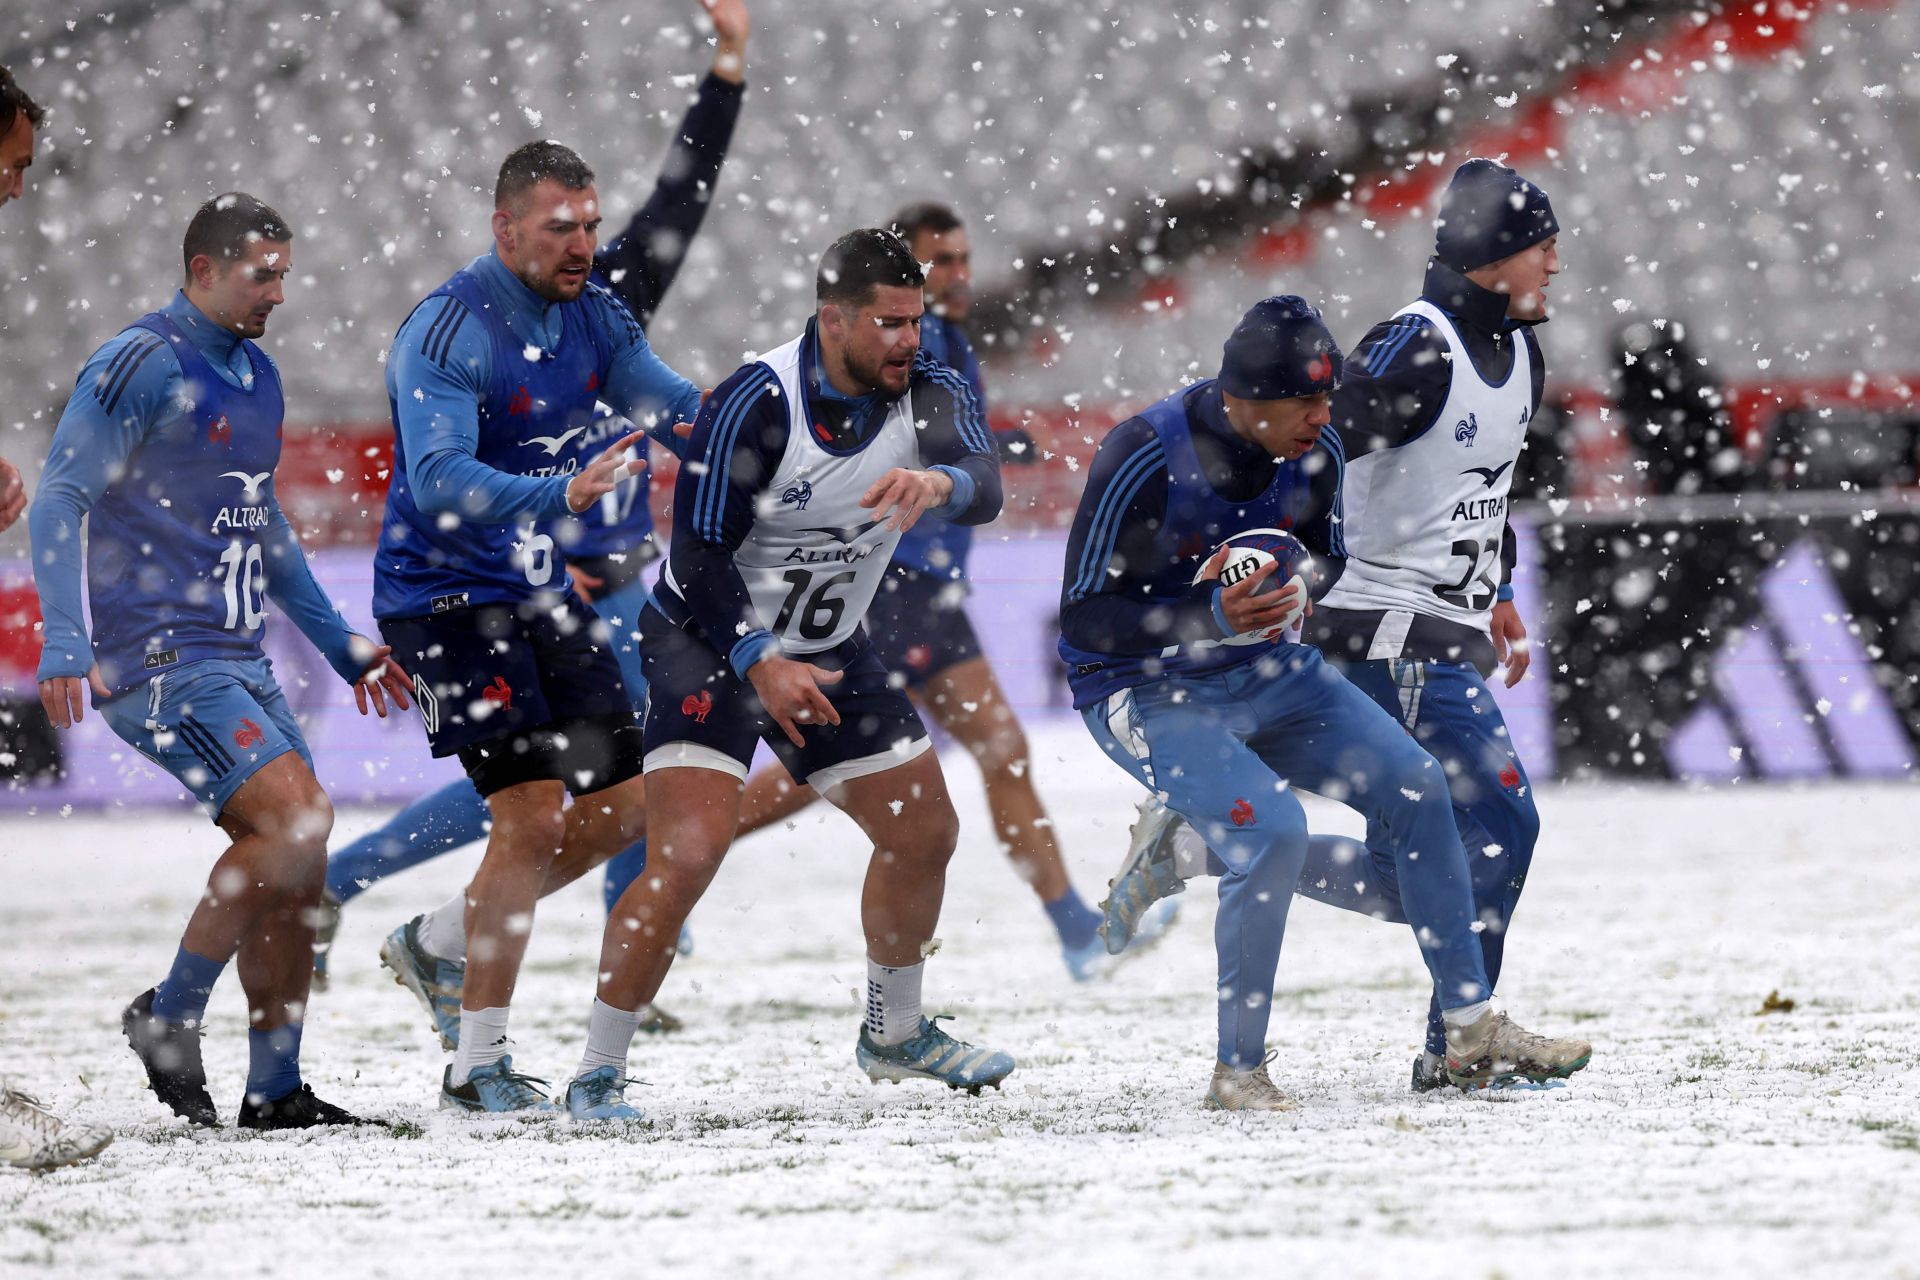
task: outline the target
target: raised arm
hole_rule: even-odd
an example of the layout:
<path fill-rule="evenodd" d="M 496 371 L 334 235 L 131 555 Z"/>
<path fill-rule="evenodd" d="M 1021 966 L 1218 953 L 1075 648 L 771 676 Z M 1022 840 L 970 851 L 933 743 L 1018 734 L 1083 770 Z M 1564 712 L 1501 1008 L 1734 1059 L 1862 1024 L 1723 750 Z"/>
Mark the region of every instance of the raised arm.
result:
<path fill-rule="evenodd" d="M 745 90 L 738 70 L 729 78 L 720 65 L 730 55 L 736 68 L 742 66 L 742 54 L 724 43 L 714 71 L 701 81 L 696 98 L 675 133 L 652 194 L 617 237 L 604 246 L 596 258 L 596 268 L 644 326 L 648 324 L 673 283 L 710 204 L 740 112 Z M 740 9 L 740 47 L 745 45 L 745 8 L 736 0 L 725 0 L 729 9 Z"/>

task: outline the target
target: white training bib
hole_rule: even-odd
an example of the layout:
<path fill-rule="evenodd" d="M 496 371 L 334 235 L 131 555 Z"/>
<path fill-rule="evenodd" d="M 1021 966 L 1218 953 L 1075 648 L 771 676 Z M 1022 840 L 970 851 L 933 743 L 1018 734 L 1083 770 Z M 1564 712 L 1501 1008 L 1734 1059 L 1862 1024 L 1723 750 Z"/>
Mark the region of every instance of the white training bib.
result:
<path fill-rule="evenodd" d="M 865 446 L 849 455 L 834 451 L 820 441 L 806 411 L 806 373 L 800 364 L 801 340 L 797 339 L 761 358 L 774 373 L 788 405 L 790 429 L 783 457 L 759 498 L 754 523 L 735 555 L 736 565 L 750 593 L 757 613 L 789 654 L 827 651 L 850 637 L 861 622 L 886 571 L 899 538 L 858 501 L 890 469 L 921 467 L 911 390 L 889 406 L 885 423 Z"/>
<path fill-rule="evenodd" d="M 1500 555 L 1512 478 L 1532 410 L 1533 344 L 1523 330 L 1512 333 L 1515 351 L 1507 379 L 1496 386 L 1481 378 L 1449 315 L 1422 299 L 1396 313 L 1420 316 L 1434 326 L 1450 347 L 1452 373 L 1447 399 L 1431 428 L 1411 441 L 1348 460 L 1343 478 L 1344 536 L 1349 557 L 1343 573 L 1321 603 L 1331 609 L 1400 611 L 1437 617 L 1487 632 L 1502 571 Z"/>

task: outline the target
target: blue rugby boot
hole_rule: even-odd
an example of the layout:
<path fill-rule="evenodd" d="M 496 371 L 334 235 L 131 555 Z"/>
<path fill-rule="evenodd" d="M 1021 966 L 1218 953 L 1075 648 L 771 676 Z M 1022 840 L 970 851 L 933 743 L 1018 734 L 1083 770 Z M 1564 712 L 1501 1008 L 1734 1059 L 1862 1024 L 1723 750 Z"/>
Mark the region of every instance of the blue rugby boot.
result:
<path fill-rule="evenodd" d="M 1136 928 L 1125 951 L 1119 956 L 1109 954 L 1104 937 L 1097 935 L 1081 948 L 1062 947 L 1063 959 L 1071 975 L 1076 981 L 1085 982 L 1111 975 L 1121 962 L 1145 953 L 1164 938 L 1179 914 L 1179 902 L 1161 901 L 1152 906 Z"/>
<path fill-rule="evenodd" d="M 1177 874 L 1173 840 L 1185 821 L 1161 802 L 1157 795 L 1150 795 L 1138 805 L 1138 817 L 1131 830 L 1130 844 L 1117 875 L 1110 883 L 1110 896 L 1100 904 L 1104 916 L 1100 931 L 1109 955 L 1121 955 L 1134 941 L 1137 934 L 1145 934 L 1150 910 L 1159 901 L 1184 891 L 1185 881 Z M 1160 921 L 1156 938 L 1171 920 L 1170 914 Z"/>
<path fill-rule="evenodd" d="M 945 1015 L 931 1019 L 923 1018 L 916 1034 L 900 1045 L 882 1046 L 872 1039 L 863 1025 L 856 1049 L 856 1063 L 872 1081 L 896 1083 L 906 1080 L 922 1079 L 935 1081 L 977 1096 L 984 1085 L 998 1086 L 1017 1067 L 1014 1059 L 1004 1052 L 982 1049 L 954 1039 L 936 1025 Z"/>
<path fill-rule="evenodd" d="M 417 916 L 387 936 L 380 949 L 382 965 L 394 973 L 396 982 L 414 994 L 427 1010 L 442 1048 L 451 1051 L 458 1047 L 465 964 L 435 957 L 421 946 L 417 932 L 423 917 Z"/>
<path fill-rule="evenodd" d="M 618 1068 L 609 1065 L 597 1068 L 570 1081 L 564 1093 L 565 1108 L 574 1120 L 602 1120 L 635 1121 L 642 1119 L 642 1113 L 624 1100 L 623 1092 L 626 1085 L 637 1082 L 623 1076 Z"/>
<path fill-rule="evenodd" d="M 451 1065 L 444 1070 L 440 1104 L 443 1108 L 480 1113 L 504 1113 L 519 1112 L 550 1113 L 558 1110 L 539 1087 L 547 1081 L 513 1072 L 512 1059 L 508 1056 L 493 1064 L 474 1070 L 465 1084 L 454 1086 L 451 1080 Z"/>

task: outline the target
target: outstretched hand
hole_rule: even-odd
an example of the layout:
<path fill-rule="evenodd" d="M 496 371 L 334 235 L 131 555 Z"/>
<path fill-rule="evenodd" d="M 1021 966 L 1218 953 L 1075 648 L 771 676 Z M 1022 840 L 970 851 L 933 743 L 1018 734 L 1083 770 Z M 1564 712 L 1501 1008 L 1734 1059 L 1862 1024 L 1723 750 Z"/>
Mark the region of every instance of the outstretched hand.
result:
<path fill-rule="evenodd" d="M 625 457 L 627 450 L 645 439 L 645 433 L 637 431 L 623 437 L 597 456 L 569 482 L 566 488 L 566 499 L 570 510 L 577 514 L 587 510 L 602 497 L 643 470 L 646 464 L 644 459 L 630 460 Z"/>
<path fill-rule="evenodd" d="M 953 487 L 953 476 L 940 471 L 893 468 L 878 479 L 860 499 L 859 506 L 872 509 L 879 520 L 889 520 L 888 530 L 902 532 L 911 529 L 925 511 L 943 506 L 951 499 Z"/>

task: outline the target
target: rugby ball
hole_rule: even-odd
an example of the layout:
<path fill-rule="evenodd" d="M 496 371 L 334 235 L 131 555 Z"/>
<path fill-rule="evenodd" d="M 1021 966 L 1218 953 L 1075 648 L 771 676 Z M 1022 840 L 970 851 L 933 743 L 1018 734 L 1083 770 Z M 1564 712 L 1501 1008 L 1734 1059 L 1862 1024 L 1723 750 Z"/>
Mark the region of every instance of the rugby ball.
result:
<path fill-rule="evenodd" d="M 1274 560 L 1281 563 L 1256 591 L 1257 596 L 1279 591 L 1291 583 L 1299 583 L 1298 599 L 1277 626 L 1226 638 L 1220 643 L 1244 645 L 1272 641 L 1298 626 L 1304 614 L 1307 601 L 1306 578 L 1311 566 L 1311 555 L 1293 534 L 1280 529 L 1264 528 L 1243 531 L 1224 540 L 1204 557 L 1192 581 L 1197 584 L 1208 579 L 1208 570 L 1216 553 L 1224 549 L 1228 553 L 1214 575 L 1222 589 L 1248 579 Z"/>

